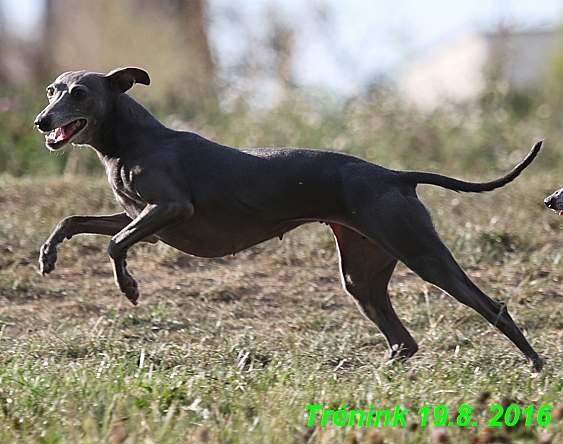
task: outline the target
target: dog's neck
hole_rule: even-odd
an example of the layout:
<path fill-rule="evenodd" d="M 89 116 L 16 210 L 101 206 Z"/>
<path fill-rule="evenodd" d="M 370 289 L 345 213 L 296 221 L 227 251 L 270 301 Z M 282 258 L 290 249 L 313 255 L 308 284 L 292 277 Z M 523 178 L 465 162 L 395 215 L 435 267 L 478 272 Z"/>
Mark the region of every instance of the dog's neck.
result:
<path fill-rule="evenodd" d="M 136 139 L 140 141 L 148 132 L 157 135 L 163 131 L 169 130 L 161 123 L 145 108 L 130 96 L 126 94 L 121 94 L 107 113 L 103 122 L 97 122 L 96 125 L 101 129 L 94 136 L 90 145 L 95 149 L 103 163 L 105 164 L 104 158 L 107 160 L 113 158 L 121 158 L 128 152 L 135 148 Z"/>

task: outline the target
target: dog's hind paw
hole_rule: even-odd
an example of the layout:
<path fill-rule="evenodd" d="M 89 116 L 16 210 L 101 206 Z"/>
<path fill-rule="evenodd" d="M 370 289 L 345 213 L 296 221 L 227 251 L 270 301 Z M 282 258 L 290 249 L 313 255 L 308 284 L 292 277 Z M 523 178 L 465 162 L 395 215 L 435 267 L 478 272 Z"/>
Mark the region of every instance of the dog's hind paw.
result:
<path fill-rule="evenodd" d="M 537 356 L 536 358 L 531 359 L 532 363 L 532 367 L 535 372 L 537 372 L 541 371 L 545 364 L 546 364 L 547 360 L 546 358 L 541 356 Z"/>

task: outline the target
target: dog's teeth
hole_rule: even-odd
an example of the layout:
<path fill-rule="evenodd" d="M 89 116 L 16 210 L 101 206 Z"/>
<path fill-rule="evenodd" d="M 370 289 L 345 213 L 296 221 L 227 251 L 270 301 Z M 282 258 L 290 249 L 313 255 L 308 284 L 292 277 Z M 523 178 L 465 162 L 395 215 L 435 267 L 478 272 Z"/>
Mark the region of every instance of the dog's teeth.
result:
<path fill-rule="evenodd" d="M 62 131 L 61 128 L 56 128 L 56 129 L 52 131 L 47 135 L 46 136 L 46 141 L 50 143 L 55 143 L 59 142 L 64 139 L 64 136 Z"/>
<path fill-rule="evenodd" d="M 56 133 L 57 132 L 53 131 L 51 132 L 45 136 L 47 142 L 54 142 L 56 139 Z"/>

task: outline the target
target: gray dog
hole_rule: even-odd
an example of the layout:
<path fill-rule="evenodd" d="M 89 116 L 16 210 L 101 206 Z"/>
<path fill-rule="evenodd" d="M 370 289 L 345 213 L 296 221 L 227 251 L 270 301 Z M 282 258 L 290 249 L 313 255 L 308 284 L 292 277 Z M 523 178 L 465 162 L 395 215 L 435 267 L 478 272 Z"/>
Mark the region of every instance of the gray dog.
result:
<path fill-rule="evenodd" d="M 563 187 L 544 199 L 545 205 L 549 208 L 556 212 L 558 212 L 560 216 L 563 216 Z"/>
<path fill-rule="evenodd" d="M 136 83 L 149 84 L 149 75 L 139 68 L 123 68 L 104 74 L 81 71 L 61 74 L 47 89 L 49 104 L 38 116 L 34 124 L 46 135 L 47 148 L 55 151 L 70 143 L 90 145 L 97 153 L 106 170 L 111 188 L 125 212 L 107 216 L 70 216 L 61 221 L 42 247 L 39 260 L 41 271 L 46 274 L 54 270 L 59 244 L 77 234 L 90 233 L 112 236 L 108 249 L 117 286 L 136 305 L 139 295 L 138 285 L 126 268 L 126 252 L 138 241 L 161 241 L 184 252 L 201 257 L 216 257 L 235 253 L 271 238 L 278 237 L 302 224 L 318 221 L 327 223 L 332 228 L 339 250 L 343 284 L 366 316 L 377 325 L 387 339 L 393 356 L 410 357 L 418 350 L 417 344 L 396 315 L 387 292 L 388 282 L 399 259 L 423 279 L 439 287 L 462 303 L 474 309 L 506 335 L 532 362 L 537 371 L 545 362 L 533 349 L 506 310 L 506 306 L 489 298 L 466 276 L 434 229 L 429 213 L 417 197 L 415 187 L 423 182 L 462 192 L 482 192 L 501 187 L 513 180 L 531 163 L 542 145 L 538 142 L 526 158 L 507 175 L 488 183 L 470 183 L 431 173 L 390 170 L 349 155 L 331 152 L 288 148 L 238 150 L 209 141 L 194 133 L 167 129 L 143 107 L 125 93 Z"/>

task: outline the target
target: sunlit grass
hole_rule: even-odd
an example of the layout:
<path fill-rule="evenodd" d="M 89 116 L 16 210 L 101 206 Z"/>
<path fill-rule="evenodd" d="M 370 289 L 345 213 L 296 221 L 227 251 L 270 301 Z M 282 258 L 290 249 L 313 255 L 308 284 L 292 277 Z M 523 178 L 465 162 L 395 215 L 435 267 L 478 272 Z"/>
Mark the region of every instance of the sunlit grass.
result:
<path fill-rule="evenodd" d="M 108 213 L 116 210 L 108 187 L 103 179 L 28 179 L 0 178 L 0 333 L 0 442 L 45 443 L 175 443 L 206 442 L 261 443 L 314 442 L 417 443 L 439 438 L 443 433 L 453 442 L 484 442 L 490 434 L 525 443 L 547 434 L 560 441 L 563 422 L 554 416 L 548 427 L 488 428 L 492 405 L 513 400 L 521 409 L 562 402 L 563 300 L 559 218 L 544 208 L 541 199 L 557 185 L 557 174 L 544 174 L 534 165 L 510 187 L 483 195 L 460 195 L 431 187 L 420 187 L 421 197 L 432 211 L 438 231 L 475 282 L 494 298 L 508 301 L 510 311 L 536 349 L 549 359 L 545 370 L 535 375 L 515 346 L 479 316 L 416 277 L 403 266 L 398 267 L 389 290 L 397 312 L 420 344 L 420 352 L 409 361 L 390 363 L 384 338 L 363 316 L 341 289 L 336 255 L 329 229 L 319 224 L 300 228 L 280 241 L 274 240 L 232 257 L 215 260 L 191 258 L 162 245 L 134 246 L 129 261 L 131 272 L 139 279 L 142 295 L 139 307 L 131 307 L 115 288 L 105 250 L 108 239 L 89 236 L 68 240 L 60 249 L 58 267 L 48 279 L 38 275 L 36 261 L 39 247 L 61 217 L 71 214 Z M 392 409 L 397 405 L 409 410 L 406 427 L 321 427 L 319 421 L 309 428 L 306 404 L 318 404 L 337 411 L 343 403 L 350 409 Z M 460 405 L 469 405 L 478 427 L 421 427 L 418 411 L 427 404 L 432 410 L 443 403 L 454 422 Z"/>

